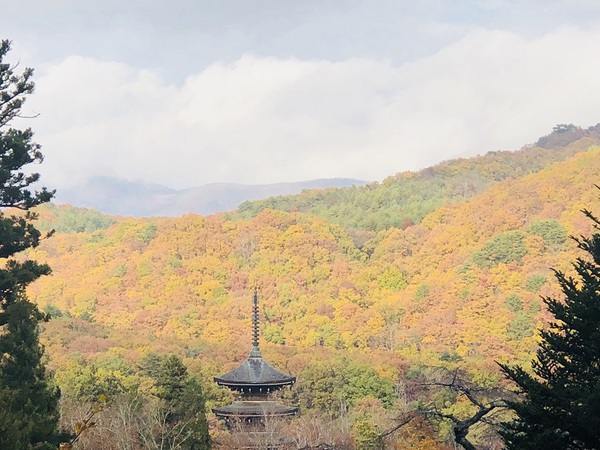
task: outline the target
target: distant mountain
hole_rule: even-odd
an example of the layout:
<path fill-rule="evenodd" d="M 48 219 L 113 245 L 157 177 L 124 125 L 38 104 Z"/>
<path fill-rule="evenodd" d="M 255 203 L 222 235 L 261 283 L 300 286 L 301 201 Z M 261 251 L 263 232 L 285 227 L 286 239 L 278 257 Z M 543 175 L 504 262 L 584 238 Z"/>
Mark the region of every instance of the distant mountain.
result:
<path fill-rule="evenodd" d="M 307 181 L 258 185 L 249 185 L 230 183 L 214 183 L 182 190 L 171 189 L 162 185 L 140 182 L 133 182 L 113 177 L 93 177 L 84 184 L 70 189 L 61 189 L 57 196 L 57 203 L 68 203 L 76 206 L 96 209 L 107 214 L 141 217 L 158 216 L 177 216 L 187 213 L 196 213 L 202 215 L 207 215 L 236 209 L 241 202 L 259 200 L 273 196 L 298 194 L 307 189 L 322 189 L 366 185 L 365 181 L 343 178 L 320 179 Z"/>
<path fill-rule="evenodd" d="M 387 178 L 380 183 L 343 178 L 320 179 L 307 181 L 258 185 L 248 185 L 232 183 L 216 183 L 180 190 L 172 189 L 159 184 L 136 182 L 110 177 L 95 177 L 74 188 L 58 190 L 57 202 L 95 209 L 107 214 L 139 217 L 162 216 L 176 217 L 186 213 L 205 215 L 236 210 L 232 215 L 247 220 L 256 216 L 265 209 L 306 212 L 353 229 L 380 230 L 392 227 L 402 228 L 419 223 L 427 215 L 444 204 L 464 202 L 499 182 L 537 172 L 600 143 L 600 124 L 585 129 L 571 124 L 558 124 L 552 132 L 518 151 L 494 151 L 482 156 L 447 161 L 417 172 L 401 172 Z"/>

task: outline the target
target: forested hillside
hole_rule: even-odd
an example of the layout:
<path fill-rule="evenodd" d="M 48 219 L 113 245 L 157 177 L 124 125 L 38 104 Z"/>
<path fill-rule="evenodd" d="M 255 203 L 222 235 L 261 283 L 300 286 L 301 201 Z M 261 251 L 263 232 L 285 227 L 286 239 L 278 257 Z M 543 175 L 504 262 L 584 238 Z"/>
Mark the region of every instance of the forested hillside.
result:
<path fill-rule="evenodd" d="M 401 228 L 420 223 L 426 215 L 443 205 L 450 203 L 461 203 L 472 197 L 481 193 L 492 185 L 503 180 L 518 178 L 538 171 L 556 162 L 565 160 L 592 145 L 600 145 L 600 126 L 582 129 L 573 125 L 557 125 L 552 133 L 539 139 L 535 144 L 515 152 L 503 151 L 494 151 L 478 157 L 452 160 L 417 172 L 403 172 L 387 178 L 381 183 L 374 182 L 366 186 L 320 190 L 307 190 L 298 195 L 272 197 L 265 200 L 242 203 L 239 208 L 239 216 L 245 219 L 253 217 L 266 208 L 291 212 L 296 211 L 310 213 L 347 227 L 370 230 L 381 230 L 392 227 Z"/>
<path fill-rule="evenodd" d="M 151 353 L 176 353 L 203 382 L 209 406 L 221 403 L 229 394 L 216 388 L 211 377 L 228 371 L 244 359 L 250 347 L 251 291 L 257 286 L 264 318 L 262 323 L 263 355 L 275 365 L 300 379 L 287 400 L 301 406 L 305 414 L 320 413 L 335 418 L 347 409 L 380 414 L 399 406 L 398 392 L 407 380 L 423 375 L 429 366 L 462 367 L 482 382 L 497 385 L 500 379 L 494 360 L 527 365 L 536 346 L 535 330 L 547 322 L 539 295 L 560 295 L 551 273 L 551 267 L 567 271 L 577 252 L 566 236 L 590 232 L 590 224 L 579 211 L 584 208 L 600 212 L 598 193 L 593 186 L 600 172 L 600 147 L 583 148 L 594 139 L 587 136 L 561 149 L 529 148 L 515 154 L 497 153 L 470 160 L 453 161 L 416 174 L 399 174 L 375 188 L 321 192 L 323 199 L 337 192 L 357 192 L 370 205 L 374 194 L 387 195 L 398 187 L 417 190 L 419 198 L 432 200 L 407 219 L 408 203 L 396 206 L 389 222 L 360 244 L 344 226 L 311 214 L 265 209 L 248 220 L 224 214 L 207 217 L 188 215 L 178 218 L 116 220 L 98 217 L 91 211 L 56 207 L 39 211 L 46 227 L 54 224 L 58 232 L 26 256 L 51 265 L 54 274 L 34 283 L 29 294 L 51 318 L 42 335 L 57 379 L 67 399 L 88 400 L 100 392 L 114 397 L 143 382 L 136 368 Z M 458 200 L 459 186 L 472 179 L 473 190 Z M 384 201 L 377 213 L 391 214 Z M 416 400 L 409 392 L 401 402 Z M 447 188 L 439 196 L 435 186 Z"/>

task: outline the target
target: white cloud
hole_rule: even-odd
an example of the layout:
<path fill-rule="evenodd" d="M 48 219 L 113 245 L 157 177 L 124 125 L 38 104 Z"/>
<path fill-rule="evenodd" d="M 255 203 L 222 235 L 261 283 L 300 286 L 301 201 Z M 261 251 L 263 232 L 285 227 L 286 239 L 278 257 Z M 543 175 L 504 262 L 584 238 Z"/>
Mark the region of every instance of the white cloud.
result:
<path fill-rule="evenodd" d="M 541 37 L 526 39 L 510 32 L 474 29 L 433 56 L 398 66 L 383 60 L 356 58 L 337 62 L 259 57 L 248 53 L 232 63 L 216 63 L 186 79 L 181 86 L 168 85 L 158 74 L 123 64 L 73 56 L 37 70 L 37 91 L 28 103 L 42 115 L 29 125 L 34 129 L 47 157 L 41 172 L 47 185 L 60 187 L 73 184 L 89 176 L 106 174 L 182 187 L 221 181 L 258 183 L 340 176 L 376 180 L 403 170 L 420 168 L 448 158 L 498 149 L 515 149 L 548 132 L 555 123 L 572 122 L 586 127 L 600 121 L 596 99 L 600 98 L 599 61 L 593 56 L 600 45 L 600 32 L 565 27 Z"/>

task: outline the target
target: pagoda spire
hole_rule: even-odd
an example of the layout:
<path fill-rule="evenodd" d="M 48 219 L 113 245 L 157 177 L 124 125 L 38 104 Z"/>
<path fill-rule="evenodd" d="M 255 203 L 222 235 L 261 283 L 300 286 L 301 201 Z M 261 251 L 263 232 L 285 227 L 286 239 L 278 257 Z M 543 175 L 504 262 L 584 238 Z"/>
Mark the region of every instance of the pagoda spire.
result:
<path fill-rule="evenodd" d="M 259 332 L 260 334 L 259 325 L 259 317 L 258 296 L 257 289 L 255 286 L 254 290 L 253 301 L 253 315 L 252 319 L 253 325 L 253 331 L 252 348 L 249 356 L 252 358 L 261 358 L 261 354 L 259 348 Z"/>
<path fill-rule="evenodd" d="M 284 417 L 298 414 L 298 407 L 288 407 L 268 398 L 271 393 L 295 383 L 296 377 L 282 373 L 262 358 L 259 348 L 259 321 L 258 290 L 255 285 L 253 298 L 252 321 L 252 346 L 248 358 L 236 368 L 221 376 L 214 377 L 214 381 L 220 386 L 225 386 L 239 394 L 238 399 L 229 405 L 212 409 L 216 416 L 225 419 L 228 427 L 240 420 L 247 426 L 258 425 L 264 428 L 266 417 Z M 268 448 L 274 449 L 281 447 L 274 445 Z M 257 448 L 252 446 L 242 448 Z M 250 429 L 244 428 L 246 432 Z"/>

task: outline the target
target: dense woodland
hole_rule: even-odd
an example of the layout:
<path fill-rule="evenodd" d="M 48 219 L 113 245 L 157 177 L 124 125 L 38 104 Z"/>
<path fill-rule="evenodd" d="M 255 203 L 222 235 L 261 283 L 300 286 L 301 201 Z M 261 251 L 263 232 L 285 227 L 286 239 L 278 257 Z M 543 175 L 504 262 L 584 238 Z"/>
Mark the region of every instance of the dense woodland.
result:
<path fill-rule="evenodd" d="M 94 211 L 56 205 L 39 206 L 38 228 L 57 232 L 25 256 L 51 266 L 54 273 L 31 284 L 28 294 L 49 317 L 41 336 L 51 369 L 63 395 L 63 420 L 75 423 L 100 396 L 113 402 L 99 413 L 100 420 L 116 423 L 117 411 L 140 406 L 140 396 L 151 395 L 156 386 L 146 368 L 148 359 L 176 355 L 203 388 L 207 410 L 230 400 L 230 393 L 216 387 L 211 378 L 232 369 L 245 358 L 250 347 L 251 291 L 258 287 L 262 312 L 262 354 L 275 366 L 298 377 L 298 384 L 282 394 L 286 403 L 300 405 L 303 416 L 287 425 L 299 448 L 325 443 L 370 448 L 384 436 L 386 448 L 449 448 L 455 438 L 449 418 L 426 414 L 402 427 L 396 426 L 416 410 L 439 411 L 458 417 L 467 416 L 474 406 L 448 383 L 446 375 L 459 372 L 466 385 L 484 387 L 492 393 L 510 387 L 495 361 L 527 368 L 550 317 L 539 296 L 561 296 L 551 268 L 572 273 L 571 263 L 579 253 L 568 235 L 590 234 L 592 225 L 580 210 L 600 211 L 598 193 L 593 184 L 600 170 L 597 130 L 558 125 L 552 134 L 517 152 L 492 152 L 480 157 L 450 161 L 416 173 L 402 173 L 366 187 L 327 190 L 245 204 L 236 212 L 205 217 L 188 215 L 177 218 L 140 219 L 104 216 Z M 496 432 L 482 423 L 471 430 L 468 438 L 488 448 L 503 448 Z M 81 436 L 80 448 L 106 448 L 106 436 L 98 428 Z M 228 434 L 208 413 L 212 436 L 217 442 Z M 130 430 L 151 419 L 152 411 L 139 411 L 138 418 L 124 428 Z M 111 430 L 112 448 L 138 448 L 119 446 L 117 437 L 127 431 Z"/>

